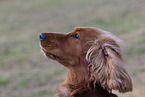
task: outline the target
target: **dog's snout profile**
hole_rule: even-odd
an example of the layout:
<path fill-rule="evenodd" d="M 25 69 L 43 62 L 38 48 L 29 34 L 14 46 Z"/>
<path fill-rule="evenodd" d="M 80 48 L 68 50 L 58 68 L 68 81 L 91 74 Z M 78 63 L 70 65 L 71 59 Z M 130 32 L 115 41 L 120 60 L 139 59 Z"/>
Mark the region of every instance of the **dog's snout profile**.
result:
<path fill-rule="evenodd" d="M 40 33 L 40 40 L 44 40 L 47 36 L 45 33 Z"/>

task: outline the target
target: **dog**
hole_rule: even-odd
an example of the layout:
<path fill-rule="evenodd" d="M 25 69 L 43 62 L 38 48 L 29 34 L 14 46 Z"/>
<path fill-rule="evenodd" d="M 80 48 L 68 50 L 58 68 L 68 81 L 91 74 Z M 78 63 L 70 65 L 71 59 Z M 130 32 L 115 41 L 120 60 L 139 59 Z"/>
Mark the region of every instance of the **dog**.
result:
<path fill-rule="evenodd" d="M 118 96 L 114 94 L 113 95 L 112 90 L 118 90 L 118 91 L 123 93 L 128 92 L 133 90 L 132 80 L 124 67 L 123 60 L 123 54 L 121 44 L 121 40 L 109 32 L 97 28 L 89 27 L 75 27 L 72 32 L 66 33 L 54 32 L 40 33 L 40 45 L 41 49 L 45 56 L 52 59 L 57 61 L 69 69 L 69 71 L 61 85 L 58 91 L 58 97 L 116 97 Z"/>

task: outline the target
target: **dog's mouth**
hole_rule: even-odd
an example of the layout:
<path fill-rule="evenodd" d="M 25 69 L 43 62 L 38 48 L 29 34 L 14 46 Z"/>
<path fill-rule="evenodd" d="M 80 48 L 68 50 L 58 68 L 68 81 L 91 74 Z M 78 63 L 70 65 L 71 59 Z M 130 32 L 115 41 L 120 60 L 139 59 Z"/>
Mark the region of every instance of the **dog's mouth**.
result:
<path fill-rule="evenodd" d="M 42 48 L 42 52 L 48 57 L 52 59 L 61 61 L 64 60 L 60 57 L 56 55 L 46 51 L 43 49 Z"/>

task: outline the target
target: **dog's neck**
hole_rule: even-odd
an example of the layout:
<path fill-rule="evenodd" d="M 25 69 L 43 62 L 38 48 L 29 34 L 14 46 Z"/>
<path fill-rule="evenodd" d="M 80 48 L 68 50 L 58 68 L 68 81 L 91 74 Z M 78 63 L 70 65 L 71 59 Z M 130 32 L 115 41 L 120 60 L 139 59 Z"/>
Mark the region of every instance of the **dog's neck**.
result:
<path fill-rule="evenodd" d="M 83 91 L 87 89 L 85 89 L 87 85 L 87 81 L 89 78 L 87 77 L 89 77 L 86 71 L 87 71 L 87 68 L 85 68 L 82 66 L 76 67 L 76 65 L 75 65 L 71 67 L 70 66 L 69 70 L 68 74 L 67 74 L 65 79 L 61 86 L 59 92 L 58 90 L 59 94 L 58 93 L 59 97 L 75 97 L 74 95 L 78 94 L 79 93 L 83 93 Z"/>
<path fill-rule="evenodd" d="M 69 72 L 66 77 L 68 83 L 72 89 L 76 89 L 84 86 L 84 84 L 86 84 L 89 78 L 89 75 L 87 71 L 88 71 L 87 68 L 86 68 L 82 66 L 81 68 L 81 66 L 76 68 L 74 67 L 70 68 L 69 71 Z"/>
<path fill-rule="evenodd" d="M 84 63 L 84 64 L 75 65 L 69 68 L 69 72 L 66 77 L 60 88 L 58 92 L 58 97 L 117 97 L 115 96 L 111 96 L 112 94 L 105 90 L 99 85 L 97 85 L 97 83 L 95 88 L 93 85 L 95 81 L 92 81 L 90 78 L 90 76 L 88 72 L 89 72 L 88 69 L 88 65 Z M 92 95 L 94 96 L 89 96 Z M 87 66 L 84 66 L 85 65 Z"/>
<path fill-rule="evenodd" d="M 88 82 L 89 77 L 88 66 L 87 62 L 84 61 L 85 58 L 83 57 L 78 58 L 76 59 L 80 59 L 76 61 L 75 64 L 76 65 L 73 65 L 69 67 L 68 66 L 69 72 L 66 77 L 65 79 L 67 83 L 68 85 L 69 83 L 70 87 L 72 87 L 74 89 L 78 88 L 86 83 L 87 80 Z"/>

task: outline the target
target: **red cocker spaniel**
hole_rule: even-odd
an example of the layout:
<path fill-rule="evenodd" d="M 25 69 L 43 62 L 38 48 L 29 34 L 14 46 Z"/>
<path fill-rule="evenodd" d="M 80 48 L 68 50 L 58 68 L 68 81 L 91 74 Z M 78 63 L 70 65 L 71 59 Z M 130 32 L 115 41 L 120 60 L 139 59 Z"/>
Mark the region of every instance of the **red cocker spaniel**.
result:
<path fill-rule="evenodd" d="M 127 72 L 124 68 L 123 63 L 123 56 L 122 49 L 120 45 L 120 39 L 110 34 L 109 32 L 101 30 L 96 28 L 88 27 L 76 27 L 72 32 L 66 33 L 59 33 L 55 32 L 43 33 L 40 34 L 40 46 L 44 54 L 48 57 L 57 61 L 62 64 L 69 69 L 69 71 L 60 87 L 58 91 L 58 97 L 116 97 L 118 96 L 112 93 L 112 89 L 115 90 L 119 90 L 119 92 L 125 92 L 132 91 L 133 88 L 131 79 Z"/>

